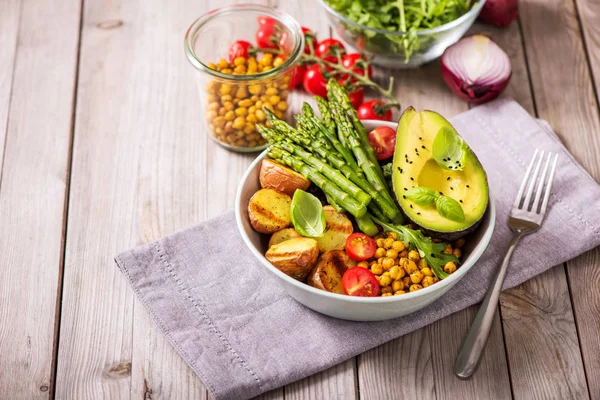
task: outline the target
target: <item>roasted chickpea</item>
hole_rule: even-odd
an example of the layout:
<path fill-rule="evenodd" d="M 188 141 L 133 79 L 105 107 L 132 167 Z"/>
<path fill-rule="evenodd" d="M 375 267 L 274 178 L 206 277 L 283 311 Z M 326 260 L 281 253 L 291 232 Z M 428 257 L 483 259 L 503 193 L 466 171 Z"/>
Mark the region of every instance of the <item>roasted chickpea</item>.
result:
<path fill-rule="evenodd" d="M 404 284 L 403 282 L 399 280 L 395 280 L 394 282 L 393 280 L 392 287 L 393 291 L 396 292 L 404 289 Z"/>
<path fill-rule="evenodd" d="M 233 122 L 233 128 L 236 129 L 242 129 L 244 126 L 245 122 L 246 122 L 244 117 L 237 117 Z"/>
<path fill-rule="evenodd" d="M 444 271 L 449 274 L 451 274 L 457 270 L 456 265 L 452 260 L 444 265 Z"/>
<path fill-rule="evenodd" d="M 411 274 L 417 270 L 418 268 L 414 261 L 406 259 L 407 260 L 403 263 L 405 264 L 401 264 L 405 270 L 408 274 Z"/>
<path fill-rule="evenodd" d="M 402 282 L 404 283 L 405 288 L 408 288 L 411 284 L 412 283 L 409 276 L 405 276 L 407 277 L 402 278 Z"/>
<path fill-rule="evenodd" d="M 382 238 L 377 238 L 376 240 L 376 244 L 378 248 L 383 248 L 384 246 L 384 239 Z"/>
<path fill-rule="evenodd" d="M 427 287 L 430 286 L 434 284 L 434 280 L 433 277 L 429 276 L 425 276 L 421 282 L 421 283 L 423 287 Z"/>
<path fill-rule="evenodd" d="M 386 251 L 386 257 L 394 259 L 398 257 L 398 253 L 397 251 L 393 249 L 390 249 Z"/>
<path fill-rule="evenodd" d="M 388 294 L 392 294 L 393 292 L 393 290 L 391 286 L 384 286 L 381 290 L 382 295 L 387 293 Z"/>
<path fill-rule="evenodd" d="M 410 274 L 411 281 L 414 283 L 419 283 L 422 281 L 423 277 L 423 275 L 421 271 L 417 270 L 416 271 Z"/>
<path fill-rule="evenodd" d="M 411 285 L 410 286 L 409 291 L 412 292 L 422 289 L 424 287 L 420 284 L 416 283 Z"/>
<path fill-rule="evenodd" d="M 381 265 L 377 264 L 371 266 L 371 272 L 375 275 L 381 275 L 383 272 L 383 268 Z"/>
<path fill-rule="evenodd" d="M 380 296 L 383 297 L 387 297 L 392 296 L 392 293 L 387 292 L 385 293 L 384 293 Z"/>
<path fill-rule="evenodd" d="M 389 231 L 391 232 L 386 232 L 386 234 L 388 238 L 393 238 L 391 239 L 397 240 L 398 237 L 396 233 Z"/>
<path fill-rule="evenodd" d="M 401 241 L 399 241 L 395 240 L 392 244 L 392 249 L 396 250 L 398 252 L 402 252 L 405 248 L 404 243 Z"/>
<path fill-rule="evenodd" d="M 360 267 L 368 269 L 369 267 L 369 263 L 366 261 L 362 261 L 356 264 L 357 267 Z"/>
<path fill-rule="evenodd" d="M 421 272 L 424 276 L 428 277 L 432 277 L 433 275 L 433 274 L 432 270 L 428 267 L 423 267 L 422 269 L 421 267 Z"/>
<path fill-rule="evenodd" d="M 287 102 L 283 101 L 281 101 L 276 104 L 276 109 L 280 111 L 286 111 L 288 107 Z"/>
<path fill-rule="evenodd" d="M 235 118 L 235 113 L 232 111 L 227 111 L 227 112 L 224 117 L 226 121 L 233 121 Z"/>
<path fill-rule="evenodd" d="M 462 253 L 461 249 L 457 248 L 456 247 L 453 251 L 453 255 L 454 255 L 458 258 L 460 259 L 462 255 Z"/>
<path fill-rule="evenodd" d="M 444 254 L 452 254 L 453 250 L 451 245 L 450 244 L 446 244 L 446 248 L 441 252 Z"/>
<path fill-rule="evenodd" d="M 401 295 L 407 293 L 403 290 L 399 290 L 395 292 L 394 293 L 395 297 L 397 295 Z"/>
<path fill-rule="evenodd" d="M 388 272 L 384 272 L 381 276 L 379 282 L 380 286 L 384 287 L 387 286 L 391 284 L 392 280 Z"/>
<path fill-rule="evenodd" d="M 420 260 L 420 256 L 418 251 L 416 250 L 411 250 L 408 254 L 408 258 L 413 261 L 416 262 Z"/>
<path fill-rule="evenodd" d="M 385 258 L 383 258 L 383 260 L 381 264 L 383 268 L 387 271 L 391 269 L 395 262 L 394 263 L 394 259 L 387 257 Z"/>
<path fill-rule="evenodd" d="M 390 268 L 389 273 L 390 273 L 390 277 L 394 280 L 400 279 L 402 277 L 400 271 L 402 271 L 404 270 L 400 267 L 396 265 L 394 265 L 394 266 Z"/>
<path fill-rule="evenodd" d="M 220 59 L 217 64 L 217 68 L 220 69 L 226 68 L 230 65 L 229 64 L 225 59 Z"/>
<path fill-rule="evenodd" d="M 248 112 L 247 108 L 243 107 L 237 107 L 239 108 L 235 109 L 235 114 L 236 116 L 240 116 L 245 117 L 248 113 Z"/>
<path fill-rule="evenodd" d="M 392 247 L 394 240 L 393 238 L 386 238 L 384 241 L 384 248 L 386 249 L 390 249 Z"/>

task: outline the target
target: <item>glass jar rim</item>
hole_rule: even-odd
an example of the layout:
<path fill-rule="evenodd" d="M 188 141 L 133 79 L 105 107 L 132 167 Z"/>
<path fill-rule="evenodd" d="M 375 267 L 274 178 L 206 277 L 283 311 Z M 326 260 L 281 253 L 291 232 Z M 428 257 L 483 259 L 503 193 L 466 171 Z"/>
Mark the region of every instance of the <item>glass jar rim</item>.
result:
<path fill-rule="evenodd" d="M 297 62 L 303 52 L 304 46 L 304 34 L 298 22 L 287 14 L 269 7 L 256 4 L 236 4 L 212 10 L 195 20 L 187 31 L 184 40 L 184 45 L 186 56 L 189 61 L 196 69 L 218 78 L 226 80 L 251 81 L 272 77 L 288 69 Z M 296 44 L 290 56 L 286 58 L 282 64 L 268 71 L 248 75 L 226 74 L 210 68 L 197 57 L 193 49 L 194 39 L 197 33 L 205 24 L 218 17 L 240 11 L 255 11 L 266 15 L 273 18 L 282 23 L 291 31 L 294 36 Z"/>

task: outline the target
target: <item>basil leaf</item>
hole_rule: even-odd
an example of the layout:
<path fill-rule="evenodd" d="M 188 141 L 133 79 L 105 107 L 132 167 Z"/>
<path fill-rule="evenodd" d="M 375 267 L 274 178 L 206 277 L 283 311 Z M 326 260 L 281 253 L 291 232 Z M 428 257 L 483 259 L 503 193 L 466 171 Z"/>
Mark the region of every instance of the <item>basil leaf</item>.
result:
<path fill-rule="evenodd" d="M 326 220 L 322 205 L 319 199 L 313 195 L 297 188 L 292 199 L 290 210 L 291 219 L 295 230 L 301 235 L 307 237 L 319 237 L 323 235 L 326 227 Z"/>
<path fill-rule="evenodd" d="M 436 203 L 436 199 L 439 195 L 437 192 L 427 187 L 423 187 L 419 186 L 411 189 L 407 191 L 405 195 L 407 199 L 411 200 L 415 203 L 420 206 L 424 206 Z"/>
<path fill-rule="evenodd" d="M 450 170 L 462 170 L 464 167 L 464 160 L 466 152 L 462 151 L 465 145 L 463 140 L 453 128 L 447 127 L 442 127 L 437 133 L 432 145 L 432 156 L 442 168 Z"/>
<path fill-rule="evenodd" d="M 464 212 L 460 204 L 455 200 L 447 196 L 440 196 L 435 200 L 436 208 L 440 216 L 456 222 L 464 222 L 465 218 Z"/>

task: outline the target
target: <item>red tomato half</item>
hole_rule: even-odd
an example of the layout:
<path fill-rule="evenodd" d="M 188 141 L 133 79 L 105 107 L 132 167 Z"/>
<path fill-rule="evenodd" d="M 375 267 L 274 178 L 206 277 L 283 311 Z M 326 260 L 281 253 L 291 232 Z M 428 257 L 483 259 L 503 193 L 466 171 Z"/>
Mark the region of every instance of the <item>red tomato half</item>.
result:
<path fill-rule="evenodd" d="M 385 160 L 389 158 L 393 155 L 395 147 L 396 137 L 396 132 L 392 129 L 386 126 L 380 126 L 368 134 L 368 138 L 369 142 L 375 153 L 377 160 Z"/>
<path fill-rule="evenodd" d="M 357 109 L 363 101 L 364 97 L 364 93 L 362 89 L 358 88 L 358 89 L 351 93 L 349 95 L 350 100 L 352 105 L 354 109 Z"/>
<path fill-rule="evenodd" d="M 292 89 L 303 83 L 304 76 L 307 70 L 305 65 L 297 65 L 290 81 L 289 87 Z"/>
<path fill-rule="evenodd" d="M 249 50 L 252 46 L 250 42 L 239 40 L 232 43 L 229 49 L 228 55 L 229 57 L 229 63 L 233 63 L 236 58 L 241 57 L 248 59 L 249 55 Z"/>
<path fill-rule="evenodd" d="M 338 63 L 338 59 L 337 54 L 339 53 L 342 57 L 345 53 L 345 48 L 343 44 L 339 41 L 335 39 L 330 38 L 319 42 L 316 48 L 315 55 L 320 58 L 326 61 L 333 63 Z"/>
<path fill-rule="evenodd" d="M 326 98 L 327 96 L 327 91 L 326 87 L 327 83 L 321 72 L 319 64 L 313 64 L 307 71 L 304 76 L 303 81 L 303 87 L 309 94 L 316 95 Z"/>
<path fill-rule="evenodd" d="M 342 277 L 342 285 L 344 290 L 347 295 L 365 297 L 374 297 L 378 296 L 380 287 L 375 275 L 367 269 L 359 267 L 355 267 L 347 270 Z"/>
<path fill-rule="evenodd" d="M 384 101 L 378 100 L 373 100 L 364 103 L 359 106 L 357 111 L 359 119 L 365 120 L 366 119 L 389 121 L 393 120 L 392 119 L 392 113 L 391 109 L 387 109 L 382 113 L 378 113 L 379 109 L 386 105 Z"/>
<path fill-rule="evenodd" d="M 373 257 L 376 251 L 376 244 L 374 240 L 370 237 L 364 234 L 359 232 L 355 232 L 348 237 L 346 241 L 346 246 L 345 248 L 348 255 L 351 259 L 358 261 L 363 261 Z"/>
<path fill-rule="evenodd" d="M 345 68 L 350 69 L 355 73 L 359 75 L 365 76 L 365 70 L 363 65 L 360 65 L 366 60 L 362 59 L 362 54 L 356 53 L 350 53 L 352 54 L 347 54 L 343 56 L 342 60 L 342 64 Z M 372 68 L 370 64 L 367 69 L 367 76 L 370 78 L 372 75 Z M 357 63 L 358 63 L 358 66 L 354 67 Z"/>

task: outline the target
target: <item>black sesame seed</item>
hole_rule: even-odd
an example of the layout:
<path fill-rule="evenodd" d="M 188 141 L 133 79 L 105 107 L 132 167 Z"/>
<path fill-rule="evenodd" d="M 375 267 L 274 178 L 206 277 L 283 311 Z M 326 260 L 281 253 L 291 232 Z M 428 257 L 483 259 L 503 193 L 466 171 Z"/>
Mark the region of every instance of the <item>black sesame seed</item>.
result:
<path fill-rule="evenodd" d="M 462 199 L 458 201 L 461 203 L 463 203 Z"/>
<path fill-rule="evenodd" d="M 399 167 L 397 167 L 397 170 L 401 173 L 404 171 Z"/>
<path fill-rule="evenodd" d="M 411 179 L 409 180 L 414 181 L 414 178 L 412 177 L 409 178 Z"/>
<path fill-rule="evenodd" d="M 422 147 L 421 145 L 422 149 L 426 149 L 426 148 L 423 144 Z"/>
<path fill-rule="evenodd" d="M 403 195 L 403 199 L 406 199 L 406 195 Z"/>
<path fill-rule="evenodd" d="M 453 187 L 450 187 L 451 190 L 453 190 Z"/>
<path fill-rule="evenodd" d="M 467 185 L 465 186 L 468 188 L 471 186 Z"/>
<path fill-rule="evenodd" d="M 429 255 L 433 258 L 436 258 L 434 253 L 432 253 Z"/>
<path fill-rule="evenodd" d="M 440 193 L 439 191 L 440 195 L 444 196 L 443 195 L 443 192 L 440 191 Z"/>
<path fill-rule="evenodd" d="M 420 215 L 422 213 L 418 212 L 417 211 L 417 215 Z"/>
<path fill-rule="evenodd" d="M 408 190 L 405 186 L 404 190 L 407 191 Z"/>
<path fill-rule="evenodd" d="M 412 160 L 411 162 L 410 160 L 409 164 L 413 164 Z"/>
<path fill-rule="evenodd" d="M 452 178 L 448 177 L 447 176 L 447 180 L 450 180 Z"/>
<path fill-rule="evenodd" d="M 422 137 L 419 137 L 419 140 L 422 140 Z"/>
<path fill-rule="evenodd" d="M 410 204 L 410 208 L 413 208 L 412 204 Z"/>

